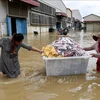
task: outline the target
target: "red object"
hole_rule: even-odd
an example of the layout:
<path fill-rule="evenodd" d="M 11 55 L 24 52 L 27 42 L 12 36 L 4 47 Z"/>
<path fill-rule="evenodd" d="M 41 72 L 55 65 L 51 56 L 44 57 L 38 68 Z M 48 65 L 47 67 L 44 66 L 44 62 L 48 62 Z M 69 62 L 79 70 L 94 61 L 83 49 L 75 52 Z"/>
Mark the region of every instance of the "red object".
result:
<path fill-rule="evenodd" d="M 96 68 L 97 72 L 100 72 L 100 59 L 99 57 L 96 64 L 98 66 Z M 98 50 L 100 53 L 100 42 L 98 45 Z"/>
<path fill-rule="evenodd" d="M 40 3 L 33 0 L 19 0 L 21 1 L 35 6 L 40 7 Z"/>

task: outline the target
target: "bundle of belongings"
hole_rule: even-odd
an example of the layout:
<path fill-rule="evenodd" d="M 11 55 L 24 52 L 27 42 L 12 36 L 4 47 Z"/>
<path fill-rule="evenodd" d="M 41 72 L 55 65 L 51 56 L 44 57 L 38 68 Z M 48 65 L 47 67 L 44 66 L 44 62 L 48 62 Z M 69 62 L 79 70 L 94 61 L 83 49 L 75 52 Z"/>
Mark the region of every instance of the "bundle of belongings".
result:
<path fill-rule="evenodd" d="M 42 49 L 44 52 L 43 56 L 50 57 L 63 57 L 78 56 L 84 56 L 88 54 L 85 52 L 86 51 L 82 49 L 78 44 L 68 37 L 63 37 L 59 38 L 58 40 L 56 40 L 50 44 L 42 48 Z"/>

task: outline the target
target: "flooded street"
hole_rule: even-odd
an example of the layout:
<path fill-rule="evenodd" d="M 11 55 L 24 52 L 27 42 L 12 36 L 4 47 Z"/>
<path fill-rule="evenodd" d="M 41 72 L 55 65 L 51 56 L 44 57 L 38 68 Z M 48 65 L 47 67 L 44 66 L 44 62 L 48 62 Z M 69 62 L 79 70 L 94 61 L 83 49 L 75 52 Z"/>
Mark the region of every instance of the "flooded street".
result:
<path fill-rule="evenodd" d="M 100 73 L 96 73 L 95 68 L 96 58 L 90 58 L 89 61 L 87 71 L 87 73 L 83 75 L 77 75 L 65 76 L 47 77 L 46 74 L 45 69 L 45 65 L 41 54 L 34 52 L 30 51 L 30 52 L 25 49 L 21 48 L 19 52 L 19 57 L 21 68 L 21 74 L 18 78 L 10 79 L 5 76 L 1 73 L 0 74 L 0 100 L 99 100 L 100 84 Z M 58 33 L 42 33 L 41 35 L 37 35 L 31 34 L 27 35 L 27 38 L 25 35 L 25 39 L 24 42 L 28 44 L 36 47 L 40 49 L 44 46 L 50 43 L 59 38 L 60 37 L 56 34 Z M 96 33 L 94 33 L 88 32 L 90 33 L 84 33 L 83 31 L 79 32 L 75 32 L 73 31 L 69 33 L 68 32 L 68 36 L 78 43 L 83 47 L 85 47 L 89 46 L 95 42 L 92 38 L 92 35 Z M 89 53 L 94 52 L 96 51 L 90 51 Z"/>

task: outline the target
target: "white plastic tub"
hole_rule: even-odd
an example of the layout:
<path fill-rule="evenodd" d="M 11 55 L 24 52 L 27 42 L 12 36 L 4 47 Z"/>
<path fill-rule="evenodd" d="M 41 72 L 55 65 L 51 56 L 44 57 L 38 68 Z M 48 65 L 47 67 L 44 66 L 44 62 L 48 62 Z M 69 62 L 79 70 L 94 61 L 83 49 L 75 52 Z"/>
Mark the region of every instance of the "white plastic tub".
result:
<path fill-rule="evenodd" d="M 55 58 L 49 58 L 43 57 L 44 61 L 45 61 L 46 71 L 47 76 L 54 76 L 65 75 L 80 74 L 85 74 L 86 72 L 87 67 L 89 58 L 91 56 L 81 56 L 79 57 L 69 57 Z"/>

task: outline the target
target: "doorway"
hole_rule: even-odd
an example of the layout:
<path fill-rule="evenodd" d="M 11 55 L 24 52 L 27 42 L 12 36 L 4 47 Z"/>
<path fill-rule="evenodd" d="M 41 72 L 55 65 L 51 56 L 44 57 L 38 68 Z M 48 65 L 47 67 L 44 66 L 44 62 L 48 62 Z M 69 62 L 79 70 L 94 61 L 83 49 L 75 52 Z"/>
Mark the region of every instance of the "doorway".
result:
<path fill-rule="evenodd" d="M 61 23 L 59 22 L 56 23 L 56 27 L 57 29 L 61 28 Z"/>
<path fill-rule="evenodd" d="M 26 33 L 27 35 L 27 23 L 25 18 L 21 18 L 11 17 L 7 17 L 7 30 L 8 36 L 12 36 L 14 32 L 15 33 L 21 33 L 25 35 Z"/>
<path fill-rule="evenodd" d="M 16 34 L 16 18 L 12 17 L 11 20 L 12 32 L 12 36 L 15 32 Z"/>

